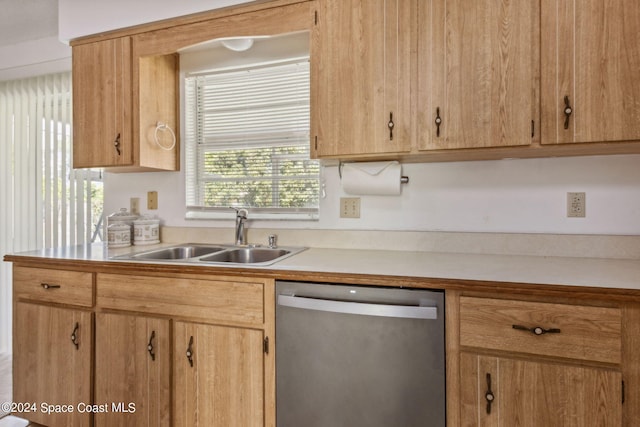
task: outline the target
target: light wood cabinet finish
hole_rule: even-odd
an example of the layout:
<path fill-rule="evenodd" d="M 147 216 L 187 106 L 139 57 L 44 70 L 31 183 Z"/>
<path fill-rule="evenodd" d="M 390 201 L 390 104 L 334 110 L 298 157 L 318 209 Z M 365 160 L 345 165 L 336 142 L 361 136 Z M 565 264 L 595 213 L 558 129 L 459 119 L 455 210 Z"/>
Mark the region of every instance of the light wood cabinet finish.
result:
<path fill-rule="evenodd" d="M 462 426 L 470 426 L 589 427 L 618 426 L 622 425 L 621 373 L 611 369 L 567 365 L 480 355 L 462 352 L 460 366 L 462 380 L 461 389 Z M 485 396 L 489 389 L 488 380 L 493 399 L 489 406 Z"/>
<path fill-rule="evenodd" d="M 169 320 L 133 315 L 109 313 L 96 313 L 96 329 L 95 366 L 96 373 L 95 388 L 95 401 L 99 404 L 107 404 L 108 412 L 95 413 L 95 426 L 150 426 L 171 426 L 171 382 L 171 340 Z M 123 409 L 133 412 L 116 412 L 113 407 L 114 403 L 123 405 Z M 133 408 L 128 407 L 130 403 L 135 404 Z"/>
<path fill-rule="evenodd" d="M 15 298 L 44 302 L 67 304 L 89 307 L 93 306 L 93 277 L 92 273 L 49 269 L 31 268 L 16 266 L 13 270 L 13 290 Z"/>
<path fill-rule="evenodd" d="M 542 144 L 583 143 L 606 141 L 627 141 L 640 139 L 640 6 L 636 0 L 542 0 L 541 91 L 543 130 Z M 565 130 L 565 95 L 573 109 Z"/>
<path fill-rule="evenodd" d="M 536 1 L 517 2 L 502 0 L 469 1 L 463 0 L 418 1 L 418 97 L 416 113 L 418 122 L 419 148 L 423 150 L 452 149 L 528 145 L 533 141 L 532 122 L 538 121 L 538 61 L 537 54 L 539 11 Z M 439 127 L 435 121 L 442 121 Z"/>
<path fill-rule="evenodd" d="M 114 166 L 128 166 L 133 164 L 132 101 L 131 92 L 132 88 L 131 75 L 132 60 L 131 55 L 131 37 L 124 37 L 75 46 L 72 50 L 72 56 L 74 149 L 73 154 L 73 168 L 80 168 Z"/>
<path fill-rule="evenodd" d="M 111 367 L 115 378 L 96 381 L 97 396 L 108 396 L 119 401 L 123 399 L 142 403 L 155 412 L 161 425 L 167 420 L 165 388 L 172 377 L 172 425 L 197 426 L 275 426 L 275 364 L 273 340 L 275 336 L 275 301 L 274 280 L 230 276 L 174 275 L 165 276 L 98 273 L 96 281 L 98 310 L 119 310 L 121 314 L 97 313 L 96 368 Z M 152 329 L 159 340 L 158 356 L 167 357 L 166 345 L 172 347 L 171 372 L 163 368 L 166 358 L 157 366 L 150 360 L 146 347 Z M 149 393 L 137 392 L 138 382 L 154 385 Z M 147 412 L 143 418 L 129 425 L 141 425 L 152 416 Z M 170 321 L 173 336 L 167 344 L 166 329 Z M 147 315 L 162 316 L 164 320 L 148 318 Z"/>
<path fill-rule="evenodd" d="M 209 427 L 256 427 L 265 425 L 263 341 L 263 332 L 258 330 L 180 322 L 176 322 L 175 327 L 174 367 L 175 399 L 175 426 L 194 427 L 198 426 Z M 187 355 L 187 350 L 191 355 L 191 363 Z"/>
<path fill-rule="evenodd" d="M 460 301 L 460 344 L 465 346 L 574 359 L 596 361 L 617 364 L 621 363 L 621 332 L 622 326 L 621 309 L 615 308 L 585 306 L 471 297 L 461 296 Z M 545 333 L 538 335 L 529 331 L 514 329 L 514 325 L 530 328 L 539 327 L 543 330 L 559 329 L 559 333 Z"/>
<path fill-rule="evenodd" d="M 323 0 L 318 2 L 317 23 L 313 28 L 311 52 L 312 60 L 312 127 L 311 131 L 312 157 L 325 157 L 364 154 L 409 152 L 411 148 L 411 76 L 412 50 L 411 43 L 414 36 L 413 14 L 415 10 L 415 3 L 411 0 Z M 393 122 L 393 132 L 389 127 L 389 122 Z"/>
<path fill-rule="evenodd" d="M 73 168 L 106 167 L 113 171 L 174 170 L 179 169 L 178 84 L 178 62 L 176 54 L 144 57 L 135 54 L 135 41 L 129 36 L 73 46 L 73 64 L 72 68 L 74 113 L 73 121 L 74 133 Z M 162 149 L 156 142 L 155 130 L 158 122 L 169 125 L 176 135 L 176 146 L 170 150 Z M 173 141 L 169 133 L 160 131 L 158 137 L 160 144 L 169 148 Z"/>
<path fill-rule="evenodd" d="M 31 421 L 53 427 L 84 427 L 90 425 L 91 414 L 79 412 L 77 404 L 91 404 L 92 372 L 91 368 L 92 348 L 92 315 L 89 311 L 76 310 L 22 302 L 16 302 L 14 306 L 13 343 L 13 402 L 33 403 L 37 406 L 35 411 L 15 414 Z M 47 414 L 42 409 L 42 403 L 49 405 L 71 405 L 71 411 Z M 76 336 L 77 347 L 71 340 L 72 333 Z"/>
<path fill-rule="evenodd" d="M 459 419 L 459 426 L 536 426 L 633 426 L 638 413 L 638 405 L 627 394 L 628 385 L 637 381 L 639 359 L 637 355 L 638 340 L 634 337 L 639 327 L 634 322 L 639 312 L 636 305 L 614 304 L 604 301 L 593 301 L 586 305 L 563 301 L 548 297 L 538 300 L 531 296 L 522 295 L 522 299 L 487 296 L 469 296 L 449 291 L 450 302 L 459 306 L 458 318 L 454 317 L 450 322 L 458 322 L 459 335 L 449 334 L 454 343 L 449 343 L 449 348 L 458 353 L 458 360 L 448 355 L 452 373 L 448 376 L 450 393 L 460 397 L 449 408 Z M 559 333 L 546 332 L 540 335 L 512 328 L 514 324 L 529 328 L 560 329 Z M 457 327 L 448 322 L 448 327 Z"/>
<path fill-rule="evenodd" d="M 158 277 L 98 273 L 97 278 L 97 303 L 99 307 L 147 313 L 217 322 L 224 324 L 255 326 L 262 327 L 265 321 L 264 312 L 264 304 L 265 284 L 264 280 L 246 279 L 239 277 L 217 277 L 213 280 L 198 278 Z"/>

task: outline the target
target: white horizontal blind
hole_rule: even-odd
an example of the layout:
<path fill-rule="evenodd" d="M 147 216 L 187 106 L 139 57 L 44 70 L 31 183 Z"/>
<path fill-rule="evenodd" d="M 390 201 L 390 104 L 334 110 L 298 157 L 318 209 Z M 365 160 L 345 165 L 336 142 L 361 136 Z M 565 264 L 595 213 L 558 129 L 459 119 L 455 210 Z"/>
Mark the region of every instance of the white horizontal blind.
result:
<path fill-rule="evenodd" d="M 92 181 L 97 173 L 92 171 L 72 171 L 71 166 L 71 120 L 72 116 L 71 87 L 71 73 L 63 73 L 0 83 L 0 256 L 13 252 L 79 244 L 89 241 L 95 217 L 92 213 L 92 202 L 101 203 L 101 188 L 99 200 L 94 199 Z M 11 345 L 11 264 L 0 263 L 0 352 L 10 351 Z"/>
<path fill-rule="evenodd" d="M 188 210 L 228 209 L 229 206 L 249 207 L 254 212 L 298 212 L 317 213 L 319 185 L 319 163 L 309 159 L 309 60 L 302 60 L 273 63 L 254 67 L 221 71 L 187 77 L 185 83 L 186 115 L 186 189 Z"/>

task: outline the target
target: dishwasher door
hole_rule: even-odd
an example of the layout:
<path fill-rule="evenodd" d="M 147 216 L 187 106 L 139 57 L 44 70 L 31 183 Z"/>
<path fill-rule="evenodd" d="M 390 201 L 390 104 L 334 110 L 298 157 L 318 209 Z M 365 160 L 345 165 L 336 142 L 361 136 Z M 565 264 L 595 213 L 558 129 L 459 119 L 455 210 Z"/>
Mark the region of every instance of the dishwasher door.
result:
<path fill-rule="evenodd" d="M 276 286 L 276 361 L 277 427 L 417 427 L 445 427 L 444 293 L 437 291 L 277 281 Z"/>

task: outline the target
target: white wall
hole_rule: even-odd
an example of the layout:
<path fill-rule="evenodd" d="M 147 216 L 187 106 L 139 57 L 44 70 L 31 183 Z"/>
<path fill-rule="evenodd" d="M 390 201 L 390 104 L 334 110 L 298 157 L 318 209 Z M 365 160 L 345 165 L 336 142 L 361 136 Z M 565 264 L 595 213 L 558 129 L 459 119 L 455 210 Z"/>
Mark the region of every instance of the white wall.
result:
<path fill-rule="evenodd" d="M 250 227 L 379 230 L 398 230 L 590 234 L 640 235 L 640 155 L 610 156 L 417 164 L 403 164 L 403 174 L 410 176 L 410 183 L 403 187 L 402 195 L 397 197 L 365 196 L 361 197 L 361 219 L 339 219 L 339 197 L 343 197 L 336 166 L 324 168 L 327 196 L 321 200 L 319 221 L 301 221 L 279 222 L 255 221 Z M 105 213 L 115 212 L 121 207 L 129 207 L 129 197 L 140 197 L 142 211 L 146 212 L 146 191 L 158 191 L 159 209 L 147 213 L 159 215 L 165 225 L 196 227 L 229 227 L 229 221 L 184 220 L 184 176 L 182 172 L 136 174 L 105 174 Z M 566 192 L 586 191 L 586 218 L 566 218 Z"/>
<path fill-rule="evenodd" d="M 71 0 L 59 0 L 59 34 L 60 40 L 67 42 L 72 39 L 84 36 L 146 23 L 234 5 L 248 2 L 251 0 L 189 0 L 185 1 L 167 0 L 115 0 L 103 1 Z"/>

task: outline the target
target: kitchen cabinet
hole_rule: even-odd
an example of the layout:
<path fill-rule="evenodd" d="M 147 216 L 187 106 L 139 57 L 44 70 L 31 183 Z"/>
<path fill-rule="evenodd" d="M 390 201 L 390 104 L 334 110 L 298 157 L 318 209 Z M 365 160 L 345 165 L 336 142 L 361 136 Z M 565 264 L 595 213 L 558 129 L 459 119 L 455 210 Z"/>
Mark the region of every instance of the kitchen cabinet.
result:
<path fill-rule="evenodd" d="M 637 74 L 640 69 L 640 8 L 637 1 L 631 0 L 606 1 L 601 0 L 543 0 L 541 12 L 541 70 L 542 144 L 562 144 L 640 140 L 640 81 Z"/>
<path fill-rule="evenodd" d="M 95 417 L 98 424 L 102 418 L 110 426 L 112 419 L 127 425 L 143 425 L 154 416 L 157 421 L 150 425 L 219 426 L 275 426 L 275 358 L 269 342 L 275 335 L 275 301 L 273 280 L 232 277 L 189 275 L 154 276 L 98 273 L 96 283 L 96 305 L 99 310 L 118 310 L 118 314 L 97 313 L 96 368 L 111 367 L 111 378 L 100 379 L 100 369 L 96 376 L 96 399 L 103 397 L 119 401 L 130 401 L 149 409 L 139 422 L 130 421 L 127 414 L 111 414 Z M 173 416 L 167 420 L 168 384 L 172 384 Z M 151 357 L 148 345 L 153 345 L 156 361 Z M 138 394 L 137 387 L 145 389 L 147 394 Z"/>
<path fill-rule="evenodd" d="M 81 427 L 89 425 L 91 413 L 78 411 L 79 405 L 91 403 L 91 382 L 92 314 L 86 311 L 55 307 L 33 303 L 17 302 L 15 306 L 14 322 L 13 401 L 33 405 L 16 415 L 34 422 L 50 426 L 74 426 Z"/>
<path fill-rule="evenodd" d="M 538 44 L 539 8 L 536 1 L 516 2 L 504 0 L 467 1 L 463 0 L 418 1 L 418 25 L 417 110 L 416 108 L 419 150 L 433 150 L 515 146 L 528 146 L 535 139 L 534 126 L 539 121 L 538 92 Z"/>
<path fill-rule="evenodd" d="M 411 151 L 411 86 L 412 42 L 414 27 L 412 18 L 415 6 L 414 0 L 323 0 L 318 3 L 316 23 L 312 30 L 311 59 L 312 70 L 311 133 L 312 156 L 317 158 L 369 154 L 402 153 Z"/>
<path fill-rule="evenodd" d="M 78 411 L 78 405 L 91 403 L 92 372 L 93 314 L 83 306 L 92 306 L 92 275 L 88 273 L 36 268 L 13 267 L 14 289 L 13 346 L 13 401 L 34 405 L 16 415 L 34 422 L 51 426 L 74 426 L 81 427 L 89 425 L 91 413 Z M 48 412 L 50 405 L 62 405 L 53 408 Z"/>
<path fill-rule="evenodd" d="M 622 375 L 618 370 L 611 369 L 491 356 L 463 352 L 461 356 L 461 400 L 463 425 L 472 426 L 574 426 L 578 427 L 601 426 L 622 426 Z"/>
<path fill-rule="evenodd" d="M 89 43 L 74 44 L 72 48 L 73 109 L 73 168 L 103 167 L 115 171 L 167 170 L 177 170 L 179 146 L 177 139 L 179 134 L 177 115 L 179 104 L 177 92 L 177 55 L 143 56 L 134 55 L 136 43 L 134 37 L 125 36 Z M 158 124 L 168 125 L 172 132 L 162 126 L 156 131 Z"/>
<path fill-rule="evenodd" d="M 73 161 L 74 168 L 125 166 L 133 164 L 133 149 L 131 79 L 132 59 L 131 54 L 131 36 L 73 46 L 72 51 L 73 109 L 74 140 Z"/>
<path fill-rule="evenodd" d="M 578 426 L 621 426 L 623 417 L 622 332 L 622 310 L 617 307 L 609 307 L 560 304 L 548 302 L 466 296 L 459 298 L 460 380 L 460 409 L 461 425 L 509 426 L 513 425 Z"/>
<path fill-rule="evenodd" d="M 95 401 L 99 404 L 107 404 L 107 411 L 95 413 L 95 426 L 171 426 L 170 376 L 171 361 L 170 320 L 117 313 L 96 313 L 96 339 L 95 358 L 96 362 Z"/>
<path fill-rule="evenodd" d="M 264 391 L 264 374 L 263 361 L 264 355 L 263 332 L 258 330 L 215 325 L 199 324 L 188 322 L 176 322 L 174 346 L 175 426 L 221 426 L 263 426 L 265 422 Z"/>

